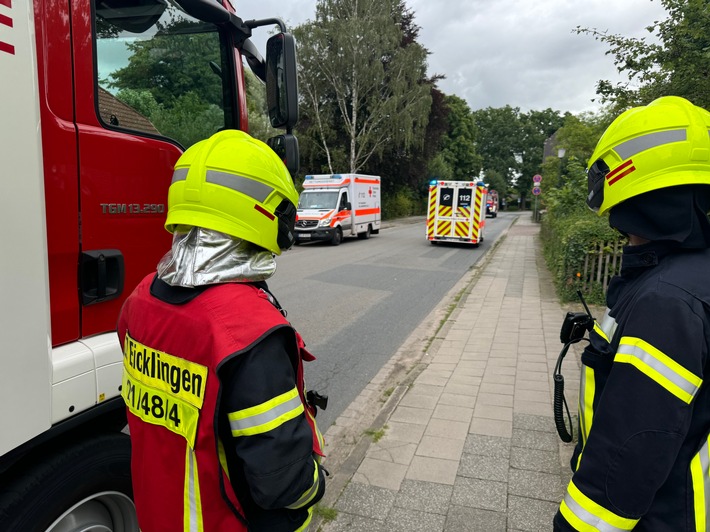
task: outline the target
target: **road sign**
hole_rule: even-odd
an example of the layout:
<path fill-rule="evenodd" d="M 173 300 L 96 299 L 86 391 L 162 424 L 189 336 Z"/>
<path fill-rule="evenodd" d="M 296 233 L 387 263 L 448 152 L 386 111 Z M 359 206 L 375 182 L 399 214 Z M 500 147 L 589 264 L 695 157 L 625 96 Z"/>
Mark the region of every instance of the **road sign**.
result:
<path fill-rule="evenodd" d="M 538 186 L 534 186 L 532 190 L 532 194 L 536 196 L 540 194 L 541 192 L 541 188 Z"/>
<path fill-rule="evenodd" d="M 542 179 L 542 176 L 538 174 L 538 175 L 533 176 L 533 182 L 536 183 L 540 183 Z"/>

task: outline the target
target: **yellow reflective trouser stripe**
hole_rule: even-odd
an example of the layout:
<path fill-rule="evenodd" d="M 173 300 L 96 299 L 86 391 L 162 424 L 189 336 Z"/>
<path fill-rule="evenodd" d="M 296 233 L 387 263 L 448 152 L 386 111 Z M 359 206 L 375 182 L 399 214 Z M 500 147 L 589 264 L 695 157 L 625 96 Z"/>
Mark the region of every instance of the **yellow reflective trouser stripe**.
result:
<path fill-rule="evenodd" d="M 194 450 L 190 447 L 186 446 L 185 478 L 183 519 L 184 523 L 184 532 L 204 532 L 201 503 L 197 463 Z"/>
<path fill-rule="evenodd" d="M 296 387 L 293 389 L 259 405 L 228 414 L 232 435 L 236 437 L 253 435 L 267 432 L 296 417 L 305 411 Z"/>
<path fill-rule="evenodd" d="M 619 516 L 601 506 L 586 496 L 570 481 L 564 498 L 560 507 L 560 511 L 568 522 L 577 530 L 583 532 L 619 532 L 632 530 L 638 522 L 638 519 L 630 519 Z"/>
<path fill-rule="evenodd" d="M 297 529 L 296 528 L 295 532 L 303 532 L 307 531 L 309 526 L 312 519 L 313 506 L 307 509 L 308 516 L 302 525 Z"/>
<path fill-rule="evenodd" d="M 702 380 L 656 348 L 639 338 L 631 337 L 622 337 L 614 361 L 631 364 L 639 370 L 678 398 L 689 404 L 699 390 Z"/>
<path fill-rule="evenodd" d="M 710 517 L 707 506 L 708 500 L 708 493 L 710 493 L 710 447 L 707 440 L 696 456 L 692 459 L 690 467 L 693 486 L 694 509 L 695 521 L 695 528 L 696 532 L 707 532 L 710 528 Z"/>
<path fill-rule="evenodd" d="M 286 508 L 291 509 L 297 509 L 302 507 L 309 503 L 314 497 L 317 493 L 319 488 L 320 483 L 319 474 L 319 469 L 314 459 L 314 470 L 313 481 L 311 485 L 301 496 L 296 502 L 290 505 L 286 506 Z"/>

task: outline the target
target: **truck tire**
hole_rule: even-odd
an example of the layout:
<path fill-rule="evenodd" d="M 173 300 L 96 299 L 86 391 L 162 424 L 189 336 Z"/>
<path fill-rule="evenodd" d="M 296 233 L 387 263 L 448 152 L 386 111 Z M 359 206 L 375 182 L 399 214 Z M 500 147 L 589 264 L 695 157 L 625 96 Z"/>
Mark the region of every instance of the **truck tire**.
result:
<path fill-rule="evenodd" d="M 369 239 L 372 231 L 371 225 L 368 224 L 366 231 L 362 233 L 358 233 L 358 235 L 357 235 L 359 239 Z"/>
<path fill-rule="evenodd" d="M 342 241 L 343 237 L 342 229 L 339 227 L 337 227 L 334 232 L 330 243 L 334 246 L 338 246 Z"/>
<path fill-rule="evenodd" d="M 37 456 L 23 464 L 21 473 L 4 483 L 0 491 L 0 530 L 7 532 L 42 531 L 51 532 L 71 532 L 89 530 L 120 532 L 137 532 L 139 528 L 133 502 L 130 469 L 131 446 L 129 436 L 119 433 L 96 435 L 80 441 L 73 441 L 47 454 Z"/>

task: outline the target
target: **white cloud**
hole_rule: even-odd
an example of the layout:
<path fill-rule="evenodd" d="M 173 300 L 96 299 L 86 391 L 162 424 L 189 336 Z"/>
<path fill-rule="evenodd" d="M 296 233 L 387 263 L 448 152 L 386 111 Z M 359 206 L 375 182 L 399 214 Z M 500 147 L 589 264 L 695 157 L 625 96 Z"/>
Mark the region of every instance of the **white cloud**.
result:
<path fill-rule="evenodd" d="M 562 111 L 580 112 L 597 108 L 598 104 L 591 101 L 595 96 L 596 82 L 601 79 L 624 80 L 616 72 L 612 57 L 604 54 L 608 48 L 587 35 L 578 35 L 572 32 L 578 26 L 594 28 L 624 35 L 641 37 L 650 35 L 644 28 L 665 14 L 659 1 L 643 0 L 407 0 L 407 5 L 415 12 L 415 23 L 421 27 L 419 42 L 429 50 L 429 74 L 442 74 L 447 77 L 438 84 L 443 92 L 457 95 L 467 100 L 472 109 L 510 105 L 524 110 L 551 108 Z M 296 0 L 287 3 L 276 0 L 235 0 L 239 16 L 245 19 L 279 16 L 291 27 L 314 18 L 316 0 Z M 267 34 L 266 30 L 257 30 L 254 41 L 262 48 Z"/>

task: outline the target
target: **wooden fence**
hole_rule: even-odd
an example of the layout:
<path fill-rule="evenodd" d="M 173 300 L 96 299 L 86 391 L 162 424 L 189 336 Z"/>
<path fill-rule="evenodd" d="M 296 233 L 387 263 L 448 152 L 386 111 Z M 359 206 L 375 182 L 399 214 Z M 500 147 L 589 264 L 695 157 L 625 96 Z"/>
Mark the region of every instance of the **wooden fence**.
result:
<path fill-rule="evenodd" d="M 596 283 L 597 285 L 601 284 L 603 291 L 606 292 L 610 278 L 620 272 L 622 249 L 623 245 L 620 239 L 612 242 L 606 242 L 596 245 L 588 251 L 584 259 L 579 281 L 584 292 Z"/>

